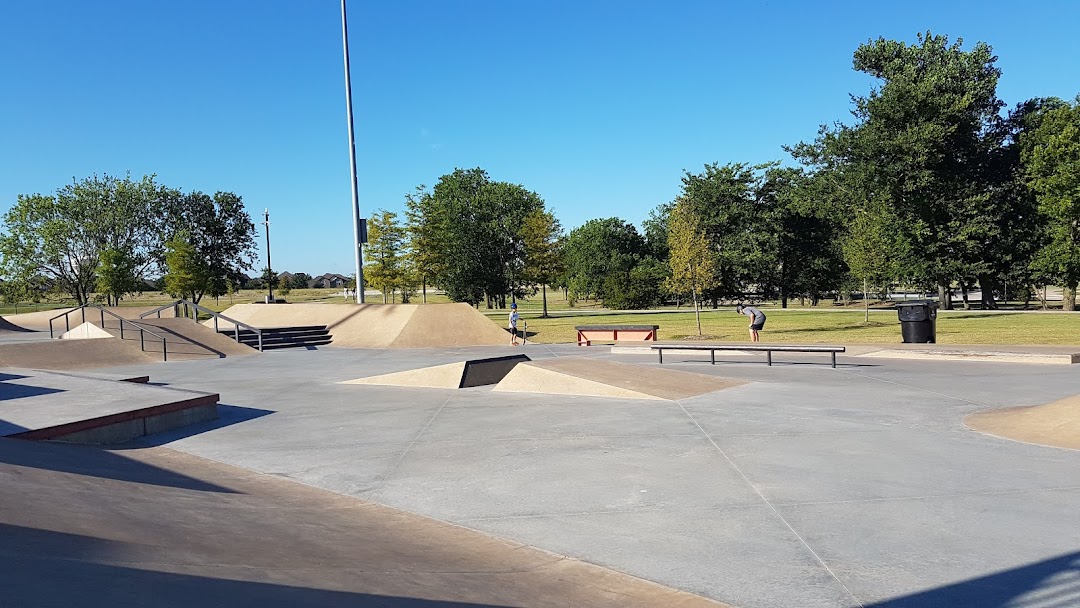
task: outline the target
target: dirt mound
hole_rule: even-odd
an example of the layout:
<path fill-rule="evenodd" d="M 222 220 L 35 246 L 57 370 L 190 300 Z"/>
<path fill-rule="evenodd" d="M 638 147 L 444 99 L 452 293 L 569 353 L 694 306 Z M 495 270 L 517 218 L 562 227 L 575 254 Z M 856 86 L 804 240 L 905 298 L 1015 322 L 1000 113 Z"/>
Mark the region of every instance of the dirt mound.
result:
<path fill-rule="evenodd" d="M 424 305 L 402 304 L 367 304 L 357 305 L 335 304 L 241 304 L 228 308 L 223 314 L 238 321 L 262 328 L 314 325 L 326 325 L 333 337 L 333 346 L 383 348 L 453 347 L 502 344 L 508 340 L 506 333 L 481 313 L 466 304 L 432 304 Z M 222 322 L 218 325 L 223 329 L 231 327 L 229 323 Z M 212 321 L 205 321 L 203 325 L 212 325 Z"/>
<path fill-rule="evenodd" d="M 1080 394 L 1042 405 L 1008 408 L 972 413 L 964 419 L 965 424 L 973 430 L 1013 440 L 1048 446 L 1080 450 Z"/>

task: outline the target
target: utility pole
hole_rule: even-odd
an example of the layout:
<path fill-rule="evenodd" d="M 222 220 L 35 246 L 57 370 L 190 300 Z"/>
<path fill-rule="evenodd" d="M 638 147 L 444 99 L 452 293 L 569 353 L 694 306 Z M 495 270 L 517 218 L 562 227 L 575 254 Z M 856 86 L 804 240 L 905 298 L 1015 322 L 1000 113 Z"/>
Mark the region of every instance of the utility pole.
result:
<path fill-rule="evenodd" d="M 358 198 L 358 189 L 352 97 L 346 10 L 346 0 L 341 0 L 341 12 L 344 58 L 345 85 L 346 93 L 348 133 L 350 159 L 352 202 L 352 208 L 354 235 L 353 248 L 355 265 L 356 303 L 360 304 L 365 302 L 362 259 L 361 240 L 360 213 Z"/>
<path fill-rule="evenodd" d="M 264 220 L 263 225 L 265 226 L 266 234 L 266 243 L 267 269 L 266 278 L 269 289 L 269 295 L 266 303 L 274 303 L 273 286 L 274 279 L 272 269 L 270 257 L 270 240 L 269 229 L 270 225 L 268 207 L 264 211 Z"/>

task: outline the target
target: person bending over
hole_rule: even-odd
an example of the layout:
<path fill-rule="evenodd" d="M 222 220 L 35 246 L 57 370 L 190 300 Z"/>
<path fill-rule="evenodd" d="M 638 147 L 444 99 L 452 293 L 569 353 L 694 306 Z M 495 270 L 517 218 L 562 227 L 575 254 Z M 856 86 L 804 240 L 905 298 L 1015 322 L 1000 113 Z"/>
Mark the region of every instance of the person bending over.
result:
<path fill-rule="evenodd" d="M 766 321 L 766 317 L 764 313 L 756 307 L 738 304 L 735 312 L 748 316 L 750 320 L 749 325 L 749 331 L 752 342 L 760 342 L 759 333 L 763 328 Z"/>

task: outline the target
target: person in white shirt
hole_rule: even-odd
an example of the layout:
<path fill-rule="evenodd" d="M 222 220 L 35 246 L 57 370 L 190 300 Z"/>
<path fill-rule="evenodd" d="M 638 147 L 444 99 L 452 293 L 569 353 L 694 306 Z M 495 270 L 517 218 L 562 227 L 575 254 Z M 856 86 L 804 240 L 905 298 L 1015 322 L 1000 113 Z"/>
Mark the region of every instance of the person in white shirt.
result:
<path fill-rule="evenodd" d="M 517 326 L 519 318 L 517 310 L 517 303 L 511 303 L 511 311 L 509 314 L 509 327 L 511 334 L 511 345 L 517 345 Z"/>

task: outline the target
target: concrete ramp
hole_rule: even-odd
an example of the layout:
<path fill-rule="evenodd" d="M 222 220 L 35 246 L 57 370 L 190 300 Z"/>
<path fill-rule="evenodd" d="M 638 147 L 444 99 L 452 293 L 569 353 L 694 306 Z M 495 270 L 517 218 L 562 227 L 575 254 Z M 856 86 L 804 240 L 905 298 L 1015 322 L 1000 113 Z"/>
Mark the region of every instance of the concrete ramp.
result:
<path fill-rule="evenodd" d="M 1007 408 L 978 412 L 969 415 L 963 420 L 967 426 L 976 431 L 1018 441 L 1048 446 L 1080 450 L 1080 393 L 1057 401 L 1042 405 Z"/>
<path fill-rule="evenodd" d="M 73 370 L 128 365 L 138 365 L 161 360 L 157 355 L 140 351 L 137 344 L 132 345 L 111 336 L 106 339 L 84 340 L 51 340 L 12 344 L 0 344 L 0 367 L 55 370 Z"/>
<path fill-rule="evenodd" d="M 9 321 L 5 317 L 0 317 L 0 332 L 29 332 L 34 330 L 23 327 L 15 324 Z"/>
<path fill-rule="evenodd" d="M 428 367 L 346 381 L 341 384 L 357 384 L 425 388 L 459 389 L 498 383 L 520 363 L 531 361 L 526 355 L 513 355 L 511 356 L 479 359 Z"/>
<path fill-rule="evenodd" d="M 523 363 L 515 367 L 493 390 L 503 392 L 518 392 L 651 400 L 679 400 L 733 387 L 746 382 L 706 375 L 590 358 L 559 358 Z"/>
<path fill-rule="evenodd" d="M 71 308 L 62 308 L 60 309 L 47 310 L 11 315 L 5 315 L 3 318 L 6 323 L 15 326 L 18 330 L 49 331 L 49 319 L 61 314 Z M 62 319 L 59 319 L 57 328 L 64 328 Z"/>
<path fill-rule="evenodd" d="M 258 328 L 291 327 L 305 325 L 325 325 L 333 337 L 333 346 L 372 348 L 460 347 L 466 346 L 499 345 L 509 341 L 506 332 L 478 311 L 466 304 L 431 304 L 425 305 L 403 304 L 356 304 L 244 304 L 232 306 L 222 314 Z M 220 329 L 229 329 L 231 324 L 219 323 Z M 205 321 L 203 325 L 212 326 L 212 321 Z"/>

